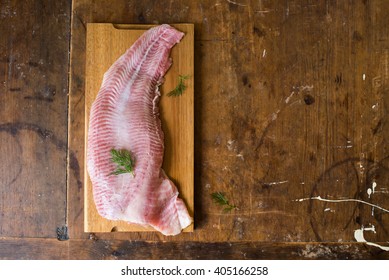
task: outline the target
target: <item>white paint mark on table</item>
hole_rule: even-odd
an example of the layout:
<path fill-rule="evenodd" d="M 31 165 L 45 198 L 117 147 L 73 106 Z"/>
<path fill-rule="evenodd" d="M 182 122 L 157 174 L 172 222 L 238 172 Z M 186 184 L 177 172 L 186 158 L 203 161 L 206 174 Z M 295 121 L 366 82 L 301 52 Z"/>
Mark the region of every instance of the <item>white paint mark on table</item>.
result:
<path fill-rule="evenodd" d="M 312 91 L 314 87 L 313 85 L 304 85 L 302 86 L 297 86 L 296 88 L 302 91 Z"/>
<path fill-rule="evenodd" d="M 244 157 L 242 153 L 241 152 L 237 154 L 236 157 L 238 157 L 242 160 L 244 160 Z"/>
<path fill-rule="evenodd" d="M 228 166 L 224 166 L 222 170 L 223 171 L 225 171 L 232 172 L 230 168 Z"/>
<path fill-rule="evenodd" d="M 364 73 L 362 76 L 363 82 L 364 80 L 365 82 L 366 76 Z"/>
<path fill-rule="evenodd" d="M 369 197 L 369 199 L 372 193 L 373 195 L 376 191 L 375 190 L 377 186 L 377 183 L 374 181 L 373 180 L 372 187 L 367 190 Z M 372 207 L 371 214 L 373 217 L 374 215 L 374 209 L 376 208 Z"/>
<path fill-rule="evenodd" d="M 263 59 L 266 55 L 266 49 L 264 49 L 262 55 Z"/>
<path fill-rule="evenodd" d="M 305 198 L 297 199 L 294 201 L 303 202 L 301 201 L 313 200 L 317 200 L 321 201 L 334 203 L 351 202 L 360 203 L 374 207 L 381 210 L 381 211 L 389 213 L 389 210 L 382 207 L 378 205 L 367 202 L 362 200 L 356 199 L 347 199 L 349 198 L 343 199 L 331 199 L 321 198 L 320 196 L 316 196 L 316 197 Z"/>
<path fill-rule="evenodd" d="M 320 195 L 315 197 L 303 198 L 294 200 L 300 202 L 308 200 L 316 200 L 333 203 L 349 202 L 360 203 L 371 206 L 372 208 L 372 216 L 374 216 L 374 211 L 376 208 L 384 212 L 389 213 L 389 210 L 382 207 L 378 205 L 367 202 L 362 200 L 356 199 L 343 198 L 339 199 L 332 199 L 322 198 Z M 368 245 L 372 246 L 377 247 L 385 251 L 389 251 L 389 246 L 382 246 L 378 244 L 371 242 L 367 241 L 364 236 L 364 231 L 369 231 L 376 232 L 374 225 L 369 226 L 371 227 L 366 227 L 362 226 L 361 229 L 354 230 L 354 237 L 357 242 L 362 242 Z M 376 193 L 377 183 L 373 180 L 371 188 L 368 188 L 367 192 L 370 198 L 372 194 Z M 330 208 L 324 208 L 324 212 L 335 211 Z M 380 190 L 383 190 L 381 187 Z M 387 190 L 385 187 L 384 190 Z M 359 167 L 363 168 L 362 166 Z"/>
<path fill-rule="evenodd" d="M 375 193 L 375 190 L 377 186 L 377 184 L 378 183 L 374 182 L 372 183 L 372 187 L 367 189 L 367 193 L 369 198 L 371 197 L 371 195 Z"/>
<path fill-rule="evenodd" d="M 257 208 L 264 209 L 262 208 L 266 208 L 266 206 L 263 201 L 259 201 L 257 204 Z"/>
<path fill-rule="evenodd" d="M 284 184 L 290 182 L 287 180 L 283 180 L 285 181 L 279 181 L 267 183 L 264 183 L 264 184 L 269 186 L 273 185 Z"/>
<path fill-rule="evenodd" d="M 290 100 L 295 93 L 293 90 L 290 95 L 285 99 L 285 103 L 288 104 Z"/>
<path fill-rule="evenodd" d="M 368 245 L 372 246 L 377 247 L 385 251 L 389 251 L 389 246 L 382 246 L 378 244 L 371 242 L 369 242 L 365 239 L 364 234 L 365 231 L 371 231 L 375 233 L 376 234 L 375 226 L 373 225 L 369 226 L 371 227 L 366 227 L 362 226 L 361 229 L 358 229 L 354 231 L 354 238 L 355 238 L 357 242 L 362 242 L 367 244 Z"/>
<path fill-rule="evenodd" d="M 231 156 L 235 156 L 239 158 L 244 161 L 244 154 L 243 156 L 242 151 L 239 152 L 235 143 L 236 143 L 236 140 L 228 140 L 226 145 L 229 152 L 230 151 L 237 153 L 233 155 L 228 155 Z"/>
<path fill-rule="evenodd" d="M 367 189 L 368 198 L 370 198 L 372 193 L 372 189 L 370 188 Z"/>
<path fill-rule="evenodd" d="M 372 191 L 373 195 L 375 192 L 376 186 L 377 188 L 377 183 L 374 181 L 373 180 L 372 187 Z"/>
<path fill-rule="evenodd" d="M 227 149 L 230 151 L 234 150 L 234 144 L 236 140 L 228 140 L 227 143 Z"/>
<path fill-rule="evenodd" d="M 279 108 L 276 112 L 272 113 L 270 119 L 271 117 L 271 121 L 275 121 L 278 117 L 279 112 L 280 114 L 280 110 Z"/>

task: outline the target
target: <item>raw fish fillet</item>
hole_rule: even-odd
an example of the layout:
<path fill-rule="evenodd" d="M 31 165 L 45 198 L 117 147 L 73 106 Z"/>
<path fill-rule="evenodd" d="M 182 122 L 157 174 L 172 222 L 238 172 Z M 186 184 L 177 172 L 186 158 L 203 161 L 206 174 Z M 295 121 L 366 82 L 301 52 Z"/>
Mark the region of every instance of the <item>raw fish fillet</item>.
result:
<path fill-rule="evenodd" d="M 164 146 L 164 136 L 161 126 L 158 107 L 160 93 L 158 87 L 163 81 L 163 76 L 172 63 L 169 54 L 172 47 L 181 40 L 184 34 L 166 24 L 152 28 L 144 33 L 110 68 L 104 76 L 101 88 L 91 108 L 89 124 L 87 155 L 87 167 L 93 186 L 93 195 L 97 210 L 102 217 L 112 220 L 122 220 L 132 223 L 151 226 L 165 235 L 176 235 L 193 222 L 183 201 L 178 196 L 178 190 L 162 169 Z M 134 176 L 130 173 L 115 175 L 109 175 L 118 167 L 111 159 L 111 149 L 130 151 L 135 161 Z"/>

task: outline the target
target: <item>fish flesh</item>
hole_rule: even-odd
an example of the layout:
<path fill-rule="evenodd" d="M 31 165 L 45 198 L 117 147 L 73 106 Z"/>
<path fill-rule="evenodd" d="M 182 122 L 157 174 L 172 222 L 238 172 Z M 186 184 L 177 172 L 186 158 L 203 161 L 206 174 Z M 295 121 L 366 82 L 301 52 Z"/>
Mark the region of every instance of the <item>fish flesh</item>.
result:
<path fill-rule="evenodd" d="M 171 48 L 181 40 L 184 34 L 167 24 L 163 24 L 152 28 L 145 32 L 109 69 L 104 75 L 101 87 L 96 98 L 91 107 L 88 132 L 87 155 L 87 168 L 93 187 L 93 196 L 98 213 L 103 217 L 112 220 L 121 220 L 131 223 L 150 226 L 165 235 L 176 235 L 192 223 L 192 219 L 183 200 L 178 197 L 179 193 L 176 186 L 168 177 L 162 169 L 164 146 L 164 137 L 159 116 L 159 102 L 160 94 L 159 87 L 163 80 L 164 75 L 171 65 L 172 61 L 169 56 Z M 111 149 L 129 151 L 135 160 L 134 174 L 128 173 L 113 175 L 117 165 L 112 160 Z"/>

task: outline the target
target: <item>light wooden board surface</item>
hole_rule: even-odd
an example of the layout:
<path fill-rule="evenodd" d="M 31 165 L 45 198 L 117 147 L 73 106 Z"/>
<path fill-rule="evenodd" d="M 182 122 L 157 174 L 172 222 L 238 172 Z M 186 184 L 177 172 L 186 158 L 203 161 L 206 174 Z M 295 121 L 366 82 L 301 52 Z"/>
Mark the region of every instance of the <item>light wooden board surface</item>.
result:
<path fill-rule="evenodd" d="M 171 54 L 173 64 L 165 76 L 165 81 L 160 89 L 162 94 L 160 104 L 162 127 L 165 137 L 165 150 L 163 168 L 176 185 L 180 193 L 180 197 L 184 200 L 192 217 L 194 212 L 194 154 L 194 123 L 193 88 L 194 70 L 193 63 L 194 29 L 193 24 L 178 24 L 172 26 L 185 33 L 184 39 L 172 49 Z M 87 27 L 86 52 L 86 77 L 85 100 L 85 152 L 87 148 L 88 129 L 90 108 L 98 93 L 104 74 L 108 69 L 145 31 L 154 25 L 121 25 L 89 23 Z M 152 227 L 144 227 L 120 221 L 110 221 L 100 216 L 97 212 L 93 199 L 92 184 L 85 167 L 84 228 L 85 232 L 138 231 L 153 231 Z M 190 79 L 186 81 L 187 89 L 181 97 L 168 97 L 167 93 L 177 85 L 178 75 L 190 75 Z M 193 224 L 183 231 L 193 232 Z"/>

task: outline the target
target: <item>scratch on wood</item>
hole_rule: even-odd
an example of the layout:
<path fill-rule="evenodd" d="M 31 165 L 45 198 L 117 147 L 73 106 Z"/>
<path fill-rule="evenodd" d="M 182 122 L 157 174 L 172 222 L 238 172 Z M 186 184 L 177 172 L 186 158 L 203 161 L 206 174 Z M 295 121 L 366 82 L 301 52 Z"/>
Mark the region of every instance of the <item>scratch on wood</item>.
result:
<path fill-rule="evenodd" d="M 384 80 L 384 84 L 386 85 L 388 84 L 389 76 L 389 50 L 387 49 L 385 49 L 382 61 L 383 72 Z"/>
<path fill-rule="evenodd" d="M 262 215 L 266 215 L 271 214 L 288 216 L 292 217 L 297 216 L 297 214 L 293 214 L 291 213 L 278 210 L 259 211 L 252 212 L 250 211 L 246 212 L 239 210 L 239 216 L 245 216 Z M 221 216 L 236 216 L 236 214 L 231 212 L 212 212 L 207 214 L 210 214 L 208 215 Z"/>
<path fill-rule="evenodd" d="M 258 10 L 253 12 L 257 13 L 262 14 L 263 14 L 271 12 L 271 10 Z"/>
<path fill-rule="evenodd" d="M 245 7 L 248 6 L 246 4 L 238 3 L 231 0 L 228 0 L 226 1 L 234 5 Z"/>
<path fill-rule="evenodd" d="M 82 19 L 80 15 L 79 16 L 77 12 L 73 12 L 76 17 L 82 25 L 85 31 L 86 31 L 86 25 Z"/>
<path fill-rule="evenodd" d="M 273 185 L 284 184 L 290 182 L 287 180 L 283 180 L 285 181 L 279 181 L 267 183 L 263 183 L 269 186 Z"/>

